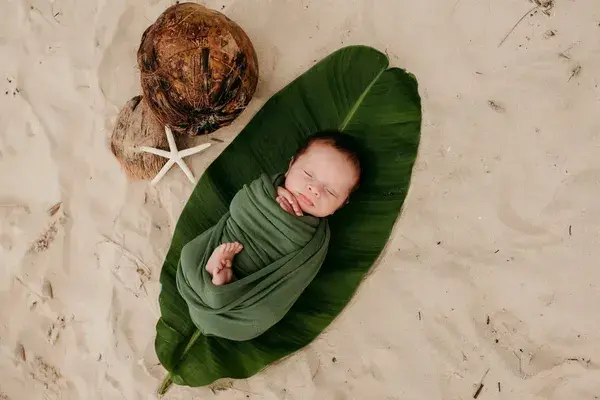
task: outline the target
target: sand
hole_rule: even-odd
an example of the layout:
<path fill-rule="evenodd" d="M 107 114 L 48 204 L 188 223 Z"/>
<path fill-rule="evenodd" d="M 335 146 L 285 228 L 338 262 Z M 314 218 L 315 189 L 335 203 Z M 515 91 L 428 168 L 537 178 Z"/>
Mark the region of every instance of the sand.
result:
<path fill-rule="evenodd" d="M 600 4 L 595 0 L 558 0 L 547 16 L 540 6 L 519 24 L 500 47 L 499 42 L 533 4 L 525 0 L 486 1 L 464 0 L 314 1 L 222 0 L 202 3 L 226 13 L 246 30 L 257 49 L 262 74 L 257 92 L 248 110 L 231 126 L 216 133 L 223 142 L 190 159 L 191 168 L 198 177 L 272 94 L 327 54 L 346 44 L 368 44 L 387 52 L 393 65 L 408 69 L 419 78 L 424 114 L 421 148 L 405 209 L 385 254 L 342 315 L 310 347 L 249 379 L 201 389 L 172 388 L 165 399 L 471 399 L 481 383 L 478 399 L 598 399 L 600 395 L 600 229 L 600 123 L 597 117 L 600 97 Z M 146 181 L 128 182 L 106 144 L 120 107 L 140 91 L 135 56 L 142 31 L 172 2 L 133 0 L 2 0 L 0 8 L 0 399 L 152 399 L 164 372 L 153 353 L 154 328 L 158 315 L 159 273 L 176 221 L 193 187 L 180 170 L 174 169 L 154 188 Z"/>

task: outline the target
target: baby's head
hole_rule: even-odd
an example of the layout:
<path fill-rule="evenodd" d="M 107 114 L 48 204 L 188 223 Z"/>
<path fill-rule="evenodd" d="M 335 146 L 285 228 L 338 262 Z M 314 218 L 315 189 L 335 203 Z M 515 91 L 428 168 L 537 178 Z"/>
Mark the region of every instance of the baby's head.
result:
<path fill-rule="evenodd" d="M 297 199 L 303 212 L 318 217 L 325 217 L 332 214 L 347 202 L 349 195 L 358 188 L 362 178 L 362 173 L 359 147 L 354 138 L 346 134 L 335 131 L 327 131 L 314 134 L 302 145 L 290 162 L 286 175 L 285 186 Z"/>

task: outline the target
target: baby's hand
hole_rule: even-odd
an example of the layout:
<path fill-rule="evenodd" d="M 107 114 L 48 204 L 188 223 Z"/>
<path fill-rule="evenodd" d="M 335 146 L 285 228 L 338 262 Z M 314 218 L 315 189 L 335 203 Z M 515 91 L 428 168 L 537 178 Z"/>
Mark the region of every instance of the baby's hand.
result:
<path fill-rule="evenodd" d="M 298 216 L 302 216 L 303 214 L 301 209 L 296 199 L 290 191 L 281 186 L 277 187 L 277 195 L 276 200 L 281 207 L 290 214 L 294 214 Z"/>

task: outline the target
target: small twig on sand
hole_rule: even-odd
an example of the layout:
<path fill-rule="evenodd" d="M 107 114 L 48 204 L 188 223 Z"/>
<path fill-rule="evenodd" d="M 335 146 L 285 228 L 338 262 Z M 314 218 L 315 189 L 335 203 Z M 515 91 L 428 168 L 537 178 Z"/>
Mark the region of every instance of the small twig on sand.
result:
<path fill-rule="evenodd" d="M 507 34 L 499 44 L 498 47 L 500 47 L 509 36 L 524 19 L 529 15 L 533 16 L 533 12 L 541 9 L 545 15 L 550 16 L 550 11 L 554 8 L 555 4 L 555 0 L 529 0 L 536 5 L 522 16 Z"/>
<path fill-rule="evenodd" d="M 476 391 L 473 396 L 474 399 L 477 399 L 481 392 L 484 386 L 483 382 L 488 373 L 490 369 L 491 368 L 488 368 L 481 379 Z"/>
<path fill-rule="evenodd" d="M 60 25 L 62 25 L 60 21 L 56 18 L 57 16 L 61 15 L 61 12 L 54 12 L 54 3 L 52 3 L 51 10 L 52 17 L 55 21 L 57 23 Z"/>
<path fill-rule="evenodd" d="M 44 299 L 43 295 L 42 295 L 37 292 L 27 284 L 20 278 L 18 276 L 14 276 L 16 280 L 33 294 L 40 299 Z"/>
<path fill-rule="evenodd" d="M 59 210 L 62 204 L 62 202 L 59 202 L 57 203 L 47 210 L 49 216 L 54 216 Z"/>
<path fill-rule="evenodd" d="M 570 60 L 570 57 L 566 54 L 564 52 L 560 52 L 562 53 L 559 53 L 559 57 L 563 58 L 567 60 Z"/>
<path fill-rule="evenodd" d="M 578 76 L 581 71 L 582 68 L 581 65 L 578 65 L 574 68 L 573 68 L 570 76 L 568 80 L 569 81 L 574 77 Z"/>
<path fill-rule="evenodd" d="M 509 31 L 502 40 L 499 44 L 498 47 L 500 47 L 506 40 L 510 35 L 516 28 L 528 15 L 536 10 L 540 7 L 540 5 L 536 5 L 524 14 L 515 24 Z"/>
<path fill-rule="evenodd" d="M 484 386 L 484 385 L 485 384 L 481 383 L 478 388 L 474 395 L 473 396 L 474 399 L 477 399 L 482 390 Z"/>
<path fill-rule="evenodd" d="M 132 260 L 145 268 L 147 272 L 150 272 L 151 270 L 142 260 L 126 248 L 124 246 L 105 235 L 101 235 L 104 239 L 105 240 L 97 243 L 98 244 L 105 243 L 107 242 L 112 244 L 116 246 L 129 256 Z"/>
<path fill-rule="evenodd" d="M 522 366 L 522 361 L 519 355 L 514 351 L 513 352 L 513 353 L 518 360 L 519 362 L 519 374 L 523 375 Z"/>
<path fill-rule="evenodd" d="M 319 363 L 316 370 L 315 371 L 312 376 L 312 377 L 313 382 L 315 378 L 319 371 L 321 364 L 319 359 Z"/>

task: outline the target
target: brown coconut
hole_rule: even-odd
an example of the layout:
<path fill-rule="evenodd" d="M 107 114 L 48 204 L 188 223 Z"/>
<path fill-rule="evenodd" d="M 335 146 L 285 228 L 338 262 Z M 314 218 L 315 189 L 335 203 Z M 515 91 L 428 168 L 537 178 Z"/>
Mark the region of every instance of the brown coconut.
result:
<path fill-rule="evenodd" d="M 166 163 L 168 159 L 149 153 L 139 151 L 138 147 L 145 146 L 166 150 L 170 150 L 165 132 L 164 127 L 154 116 L 143 96 L 135 96 L 126 103 L 119 114 L 110 139 L 110 149 L 120 163 L 122 168 L 130 179 L 146 179 L 153 178 Z"/>
<path fill-rule="evenodd" d="M 221 13 L 194 3 L 180 3 L 167 8 L 143 34 L 137 57 L 140 70 L 143 93 L 154 113 L 161 122 L 168 125 L 175 131 L 192 135 L 209 133 L 229 124 L 244 110 L 254 94 L 258 80 L 258 62 L 255 50 L 250 40 L 242 28 Z"/>

